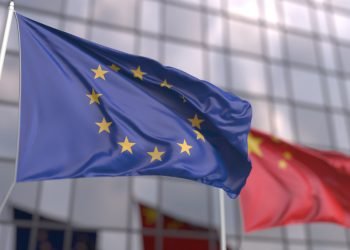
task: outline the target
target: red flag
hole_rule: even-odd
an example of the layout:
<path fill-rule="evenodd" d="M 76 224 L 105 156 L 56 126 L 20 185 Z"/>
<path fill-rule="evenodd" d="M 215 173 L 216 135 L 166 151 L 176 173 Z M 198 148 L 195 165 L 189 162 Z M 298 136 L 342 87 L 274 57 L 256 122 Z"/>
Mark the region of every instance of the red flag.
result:
<path fill-rule="evenodd" d="M 180 238 L 164 236 L 163 239 L 163 250 L 176 250 L 180 249 L 201 250 L 210 250 L 210 239 L 186 238 Z M 168 230 L 183 230 L 188 231 L 209 233 L 210 229 L 203 227 L 197 226 L 193 224 L 187 223 L 181 220 L 163 214 L 163 229 Z M 142 221 L 142 225 L 144 229 L 155 229 L 157 221 L 157 210 L 140 204 L 140 210 Z M 154 250 L 156 243 L 156 236 L 143 235 L 144 250 Z M 215 249 L 219 250 L 219 243 L 217 240 L 215 244 Z"/>
<path fill-rule="evenodd" d="M 350 157 L 334 152 L 321 151 L 291 144 L 252 129 L 248 139 L 249 152 L 253 165 L 253 169 L 241 196 L 241 205 L 243 210 L 245 230 L 250 231 L 284 225 L 292 223 L 321 222 L 333 222 L 349 227 L 350 223 Z"/>

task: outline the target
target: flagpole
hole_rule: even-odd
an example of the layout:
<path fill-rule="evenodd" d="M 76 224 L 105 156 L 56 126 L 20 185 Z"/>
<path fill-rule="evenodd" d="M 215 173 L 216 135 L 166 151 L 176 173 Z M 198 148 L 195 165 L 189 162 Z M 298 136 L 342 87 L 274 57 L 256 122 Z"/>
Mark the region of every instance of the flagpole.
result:
<path fill-rule="evenodd" d="M 14 1 L 10 1 L 8 9 L 8 14 L 2 43 L 0 54 L 0 78 L 1 80 L 3 69 L 5 56 L 9 37 L 12 20 L 14 12 Z M 7 202 L 11 194 L 14 189 L 16 183 L 17 167 L 16 165 L 16 167 L 14 181 L 12 182 L 10 187 L 4 198 L 1 202 L 0 207 L 0 215 L 4 209 Z"/>
<path fill-rule="evenodd" d="M 224 197 L 225 199 L 225 194 L 224 190 L 220 189 L 219 192 L 220 216 L 220 249 L 222 250 L 226 250 L 226 244 L 227 246 L 226 239 L 226 227 L 225 208 L 225 204 Z"/>
<path fill-rule="evenodd" d="M 14 189 L 16 183 L 17 182 L 13 181 L 6 195 L 2 201 L 0 207 L 0 216 L 2 212 L 5 207 L 6 204 L 11 194 Z"/>
<path fill-rule="evenodd" d="M 5 28 L 4 33 L 1 49 L 0 54 L 0 80 L 2 75 L 3 70 L 5 55 L 6 53 L 9 36 L 11 26 L 14 10 L 14 1 L 10 1 L 8 9 L 8 14 Z"/>

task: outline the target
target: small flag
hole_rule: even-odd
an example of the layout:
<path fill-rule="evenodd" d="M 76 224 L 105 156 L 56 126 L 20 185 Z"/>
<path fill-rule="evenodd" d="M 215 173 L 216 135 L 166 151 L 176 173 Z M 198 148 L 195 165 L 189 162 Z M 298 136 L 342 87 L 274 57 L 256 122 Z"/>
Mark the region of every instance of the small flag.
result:
<path fill-rule="evenodd" d="M 183 178 L 196 181 L 224 189 L 232 197 L 236 197 L 243 186 L 251 168 L 247 152 L 247 140 L 251 119 L 251 107 L 249 103 L 206 82 L 173 68 L 163 66 L 154 60 L 117 51 L 52 28 L 17 14 L 19 24 L 21 51 L 21 105 L 20 138 L 17 181 L 30 181 L 81 177 L 159 175 Z"/>
<path fill-rule="evenodd" d="M 350 157 L 335 152 L 321 151 L 291 144 L 279 139 L 257 131 L 253 129 L 248 137 L 249 151 L 253 166 L 252 172 L 241 195 L 241 203 L 243 211 L 245 230 L 250 231 L 295 223 L 320 222 L 331 222 L 350 227 Z"/>
<path fill-rule="evenodd" d="M 162 216 L 162 224 L 161 226 L 163 231 L 166 231 L 164 236 L 162 238 L 162 249 L 165 250 L 190 249 L 193 250 L 209 250 L 211 249 L 216 250 L 220 250 L 220 244 L 218 238 L 218 234 L 216 230 L 201 226 L 196 225 L 174 217 L 169 215 L 160 213 L 159 211 L 154 208 L 141 204 L 139 204 L 140 210 L 142 226 L 144 230 L 150 229 L 154 229 L 154 235 L 144 234 L 143 237 L 143 250 L 151 250 L 156 249 L 157 243 L 156 228 L 157 230 L 157 220 L 158 216 Z M 167 235 L 166 234 L 174 231 L 181 231 L 186 234 L 189 232 L 195 234 L 197 234 L 203 237 L 194 237 L 192 238 L 187 235 L 183 237 Z M 212 244 L 210 239 L 210 235 L 214 235 L 217 237 Z M 226 248 L 229 250 L 231 248 Z"/>
<path fill-rule="evenodd" d="M 50 218 L 39 216 L 39 223 L 49 223 L 53 224 L 59 227 L 54 229 L 41 228 L 37 231 L 35 240 L 36 244 L 36 249 L 41 250 L 55 250 L 64 249 L 65 232 L 64 228 L 68 226 L 64 223 Z M 97 235 L 98 235 L 96 230 L 84 230 L 82 231 L 74 229 L 73 228 L 72 233 L 71 250 L 93 250 L 97 249 Z M 16 228 L 16 250 L 28 250 L 29 246 L 30 246 L 31 236 L 34 230 L 29 227 L 21 227 L 19 223 Z M 14 208 L 13 213 L 15 221 L 24 221 L 28 224 L 33 223 L 34 218 L 33 214 L 26 211 Z"/>

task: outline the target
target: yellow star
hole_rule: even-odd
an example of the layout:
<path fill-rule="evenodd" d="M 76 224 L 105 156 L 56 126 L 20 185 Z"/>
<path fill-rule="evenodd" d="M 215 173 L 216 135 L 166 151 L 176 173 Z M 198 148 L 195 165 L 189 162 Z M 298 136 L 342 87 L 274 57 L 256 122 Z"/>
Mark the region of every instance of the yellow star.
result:
<path fill-rule="evenodd" d="M 146 218 L 146 224 L 149 225 L 154 225 L 156 221 L 157 217 L 157 211 L 153 209 L 149 208 L 144 208 L 143 211 L 144 215 Z"/>
<path fill-rule="evenodd" d="M 128 137 L 125 137 L 125 140 L 122 142 L 118 142 L 118 144 L 122 146 L 122 150 L 121 151 L 122 153 L 126 151 L 130 152 L 132 155 L 133 151 L 132 153 L 132 147 L 137 143 L 130 142 L 128 139 Z"/>
<path fill-rule="evenodd" d="M 249 133 L 248 138 L 248 153 L 255 154 L 258 156 L 262 157 L 262 152 L 260 146 L 261 142 L 262 144 L 262 139 L 254 136 L 252 133 Z"/>
<path fill-rule="evenodd" d="M 120 67 L 116 66 L 118 65 L 112 64 L 110 67 L 110 69 L 116 72 L 120 71 Z"/>
<path fill-rule="evenodd" d="M 94 79 L 101 78 L 104 80 L 105 80 L 105 74 L 106 74 L 109 72 L 105 70 L 102 70 L 101 65 L 99 65 L 98 68 L 94 69 L 90 69 L 95 73 Z"/>
<path fill-rule="evenodd" d="M 96 122 L 96 125 L 99 126 L 99 133 L 102 133 L 104 131 L 108 133 L 110 133 L 110 131 L 109 127 L 111 126 L 112 122 L 107 122 L 105 118 L 104 117 L 100 123 Z"/>
<path fill-rule="evenodd" d="M 283 157 L 288 160 L 291 160 L 292 158 L 292 154 L 288 151 L 287 151 L 283 153 Z"/>
<path fill-rule="evenodd" d="M 278 164 L 280 169 L 286 169 L 287 167 L 287 162 L 284 160 L 280 160 Z"/>
<path fill-rule="evenodd" d="M 192 147 L 192 146 L 187 144 L 186 140 L 184 138 L 184 142 L 182 144 L 180 143 L 176 143 L 181 147 L 181 151 L 180 153 L 186 152 L 189 156 L 190 154 L 190 150 Z"/>
<path fill-rule="evenodd" d="M 146 73 L 141 71 L 140 65 L 139 67 L 138 65 L 137 69 L 130 70 L 133 72 L 134 77 L 139 79 L 142 80 L 143 80 L 143 75 L 147 74 Z"/>
<path fill-rule="evenodd" d="M 165 87 L 169 89 L 173 86 L 166 81 L 168 80 L 164 80 L 160 85 L 161 87 Z"/>
<path fill-rule="evenodd" d="M 197 128 L 200 129 L 201 123 L 205 122 L 204 121 L 204 120 L 199 119 L 196 113 L 194 117 L 195 118 L 189 119 L 188 119 L 192 124 L 192 126 Z"/>
<path fill-rule="evenodd" d="M 101 94 L 96 93 L 93 89 L 92 92 L 90 95 L 88 93 L 87 96 L 88 97 L 90 98 L 90 104 L 91 104 L 95 103 L 100 104 L 99 97 L 103 95 Z"/>
<path fill-rule="evenodd" d="M 162 155 L 166 152 L 162 152 L 158 151 L 158 149 L 156 146 L 153 152 L 147 152 L 151 157 L 151 162 L 155 161 L 156 160 L 162 161 L 161 156 L 162 158 Z"/>
<path fill-rule="evenodd" d="M 196 139 L 199 140 L 203 140 L 201 141 L 205 142 L 205 138 L 204 138 L 203 134 L 202 134 L 198 131 L 197 130 L 193 130 L 197 136 Z"/>

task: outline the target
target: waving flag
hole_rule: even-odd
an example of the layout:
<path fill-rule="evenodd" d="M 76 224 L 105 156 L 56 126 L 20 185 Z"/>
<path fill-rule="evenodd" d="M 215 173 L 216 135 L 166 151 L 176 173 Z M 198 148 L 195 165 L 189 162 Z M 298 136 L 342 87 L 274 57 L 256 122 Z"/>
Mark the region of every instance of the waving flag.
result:
<path fill-rule="evenodd" d="M 250 231 L 295 223 L 320 222 L 331 222 L 350 227 L 350 157 L 334 152 L 320 151 L 291 144 L 279 139 L 257 131 L 252 130 L 248 138 L 249 150 L 253 165 L 253 169 L 246 186 L 241 196 L 241 202 L 244 218 L 245 230 Z"/>
<path fill-rule="evenodd" d="M 21 106 L 20 139 L 17 181 L 27 181 L 99 176 L 163 175 L 189 179 L 224 189 L 231 197 L 235 197 L 241 190 L 250 171 L 251 165 L 247 155 L 247 140 L 251 119 L 251 107 L 249 103 L 210 84 L 171 67 L 166 67 L 153 60 L 117 51 L 52 28 L 17 14 L 19 25 L 21 49 Z"/>

